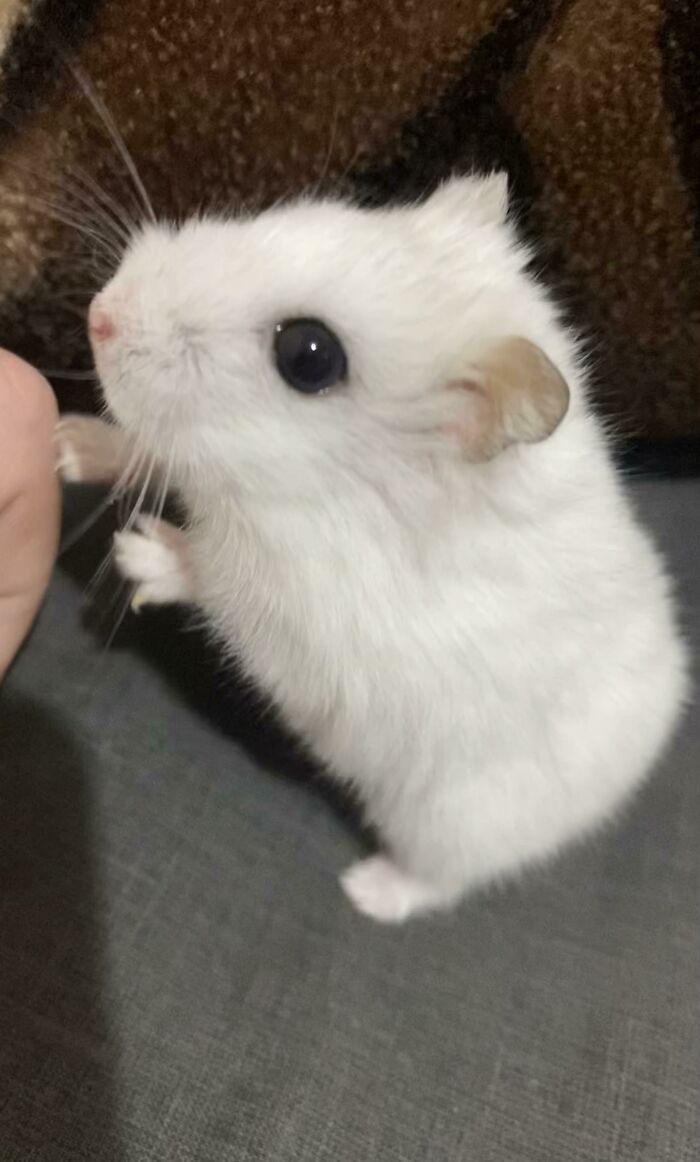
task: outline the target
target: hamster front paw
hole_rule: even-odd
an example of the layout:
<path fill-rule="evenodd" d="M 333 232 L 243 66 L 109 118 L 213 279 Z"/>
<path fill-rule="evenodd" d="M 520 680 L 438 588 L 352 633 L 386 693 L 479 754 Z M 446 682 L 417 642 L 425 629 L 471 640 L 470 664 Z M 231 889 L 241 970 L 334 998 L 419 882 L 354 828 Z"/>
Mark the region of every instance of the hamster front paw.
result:
<path fill-rule="evenodd" d="M 186 538 L 183 532 L 167 522 L 143 514 L 136 521 L 136 531 L 125 531 L 114 534 L 114 552 L 117 569 L 126 579 L 136 583 L 130 607 L 135 611 L 148 604 L 165 604 L 192 601 L 194 596 L 192 575 L 189 564 Z"/>
<path fill-rule="evenodd" d="M 68 414 L 59 420 L 55 430 L 56 458 L 56 469 L 63 480 L 69 483 L 110 484 L 116 482 L 128 464 L 127 443 L 123 434 L 116 426 L 95 417 L 76 414 Z"/>
<path fill-rule="evenodd" d="M 359 912 L 380 922 L 400 924 L 411 916 L 435 910 L 449 903 L 450 899 L 439 889 L 407 874 L 387 858 L 377 855 L 355 863 L 341 875 L 340 880 L 343 890 Z"/>

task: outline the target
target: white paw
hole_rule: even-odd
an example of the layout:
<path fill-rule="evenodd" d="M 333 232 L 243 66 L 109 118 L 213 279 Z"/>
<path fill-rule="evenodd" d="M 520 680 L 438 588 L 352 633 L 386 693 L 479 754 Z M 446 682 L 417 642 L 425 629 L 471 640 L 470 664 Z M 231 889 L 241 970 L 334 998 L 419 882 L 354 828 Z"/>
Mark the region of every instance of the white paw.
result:
<path fill-rule="evenodd" d="M 55 429 L 56 469 L 63 480 L 69 483 L 85 483 L 102 484 L 112 483 L 119 475 L 123 464 L 125 443 L 123 435 L 115 426 L 93 416 L 67 415 L 59 421 Z"/>
<path fill-rule="evenodd" d="M 56 470 L 63 480 L 69 483 L 79 483 L 83 481 L 84 476 L 80 452 L 71 433 L 70 427 L 74 420 L 60 421 L 55 433 L 56 453 Z"/>
<path fill-rule="evenodd" d="M 439 905 L 442 899 L 441 893 L 435 888 L 409 876 L 384 856 L 374 856 L 351 865 L 340 877 L 341 886 L 358 911 L 378 921 L 386 923 L 401 923 L 413 914 L 428 911 Z"/>
<path fill-rule="evenodd" d="M 140 516 L 135 523 L 138 531 L 125 531 L 114 534 L 114 553 L 116 567 L 122 576 L 136 584 L 131 604 L 135 611 L 147 604 L 164 604 L 185 601 L 191 598 L 191 584 L 186 568 L 181 542 L 185 539 L 179 531 L 166 523 L 149 516 Z"/>

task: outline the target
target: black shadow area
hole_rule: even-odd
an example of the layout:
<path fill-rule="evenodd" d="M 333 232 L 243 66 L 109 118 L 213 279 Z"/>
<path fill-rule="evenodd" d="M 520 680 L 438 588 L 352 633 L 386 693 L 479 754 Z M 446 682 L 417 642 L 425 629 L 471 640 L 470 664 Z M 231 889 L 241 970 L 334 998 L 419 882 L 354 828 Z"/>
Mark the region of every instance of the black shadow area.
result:
<path fill-rule="evenodd" d="M 0 694 L 0 1157 L 6 1162 L 119 1162 L 123 1157 L 116 1119 L 114 1074 L 116 1053 L 106 1015 L 103 935 L 99 918 L 104 913 L 96 871 L 89 787 L 85 757 L 59 721 L 48 711 L 5 688 Z"/>

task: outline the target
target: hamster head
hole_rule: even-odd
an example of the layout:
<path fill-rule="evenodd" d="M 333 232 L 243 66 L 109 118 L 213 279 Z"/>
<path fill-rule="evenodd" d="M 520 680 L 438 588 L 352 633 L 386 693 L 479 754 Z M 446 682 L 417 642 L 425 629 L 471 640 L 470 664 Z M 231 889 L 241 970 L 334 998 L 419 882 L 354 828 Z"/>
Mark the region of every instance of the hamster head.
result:
<path fill-rule="evenodd" d="M 505 181 L 494 177 L 453 179 L 421 205 L 368 211 L 342 203 L 305 200 L 249 218 L 200 218 L 176 228 L 165 224 L 145 227 L 132 241 L 115 276 L 93 302 L 88 316 L 95 361 L 110 412 L 145 451 L 172 465 L 176 474 L 203 488 L 245 490 L 271 497 L 314 494 L 335 475 L 382 478 L 397 458 L 422 464 L 442 455 L 470 462 L 491 458 L 512 442 L 543 440 L 557 427 L 568 406 L 568 388 L 542 347 L 554 324 L 551 308 L 523 271 L 527 256 L 508 228 Z"/>

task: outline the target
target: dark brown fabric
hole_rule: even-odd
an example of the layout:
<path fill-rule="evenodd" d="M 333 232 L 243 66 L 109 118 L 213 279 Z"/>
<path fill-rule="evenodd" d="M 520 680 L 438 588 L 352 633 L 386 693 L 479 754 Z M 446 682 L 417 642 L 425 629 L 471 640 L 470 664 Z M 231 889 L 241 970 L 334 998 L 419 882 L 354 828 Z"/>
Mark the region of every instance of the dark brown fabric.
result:
<path fill-rule="evenodd" d="M 699 125 L 700 17 L 694 0 L 478 0 L 385 0 L 150 0 L 35 0 L 34 4 L 5 1 L 16 27 L 5 46 L 0 82 L 5 121 L 0 134 L 0 338 L 49 370 L 87 365 L 83 321 L 85 303 L 110 265 L 95 263 L 91 238 L 55 221 L 39 199 L 57 200 L 69 217 L 95 226 L 76 187 L 83 169 L 133 214 L 137 203 L 117 155 L 65 60 L 64 54 L 79 64 L 111 110 L 159 214 L 184 215 L 201 206 L 261 206 L 319 183 L 377 203 L 421 195 L 450 171 L 497 166 L 508 168 L 524 232 L 537 243 L 540 261 L 575 322 L 592 338 L 598 404 L 624 435 L 652 438 L 700 436 L 700 236 Z M 65 403 L 90 395 L 60 383 Z"/>

